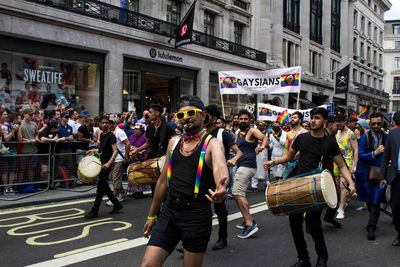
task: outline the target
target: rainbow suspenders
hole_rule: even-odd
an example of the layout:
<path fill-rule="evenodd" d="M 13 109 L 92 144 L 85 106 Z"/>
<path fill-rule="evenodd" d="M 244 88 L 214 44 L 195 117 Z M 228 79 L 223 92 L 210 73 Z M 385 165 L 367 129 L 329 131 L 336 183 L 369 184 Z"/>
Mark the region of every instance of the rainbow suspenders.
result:
<path fill-rule="evenodd" d="M 197 198 L 199 191 L 200 182 L 203 168 L 206 149 L 210 140 L 212 137 L 211 135 L 207 135 L 203 144 L 202 149 L 200 155 L 195 184 L 194 193 L 194 198 Z M 169 163 L 168 164 L 167 176 L 167 180 L 168 186 L 170 181 L 172 173 L 172 156 L 174 148 L 170 153 Z"/>

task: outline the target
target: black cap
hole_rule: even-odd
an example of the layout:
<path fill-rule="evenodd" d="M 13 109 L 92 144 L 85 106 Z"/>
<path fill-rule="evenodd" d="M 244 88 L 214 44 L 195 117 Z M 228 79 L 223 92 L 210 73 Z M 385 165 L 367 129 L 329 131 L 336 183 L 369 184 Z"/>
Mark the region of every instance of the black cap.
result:
<path fill-rule="evenodd" d="M 212 116 L 219 118 L 221 115 L 221 111 L 219 107 L 215 104 L 212 104 L 208 105 L 205 109 L 206 112 Z"/>
<path fill-rule="evenodd" d="M 60 115 L 61 118 L 70 118 L 70 117 L 69 113 L 65 112 L 62 112 Z"/>
<path fill-rule="evenodd" d="M 178 110 L 182 107 L 189 106 L 193 106 L 198 108 L 202 110 L 205 110 L 205 108 L 204 104 L 200 98 L 196 96 L 186 95 L 187 96 L 183 96 L 179 99 L 177 108 Z"/>

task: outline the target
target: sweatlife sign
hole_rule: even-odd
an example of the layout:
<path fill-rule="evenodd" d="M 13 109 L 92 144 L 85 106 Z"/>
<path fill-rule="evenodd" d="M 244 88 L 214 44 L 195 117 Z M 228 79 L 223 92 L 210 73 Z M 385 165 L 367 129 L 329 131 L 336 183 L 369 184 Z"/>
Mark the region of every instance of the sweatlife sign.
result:
<path fill-rule="evenodd" d="M 301 66 L 288 68 L 278 69 L 263 71 L 242 70 L 234 71 L 222 71 L 218 73 L 219 78 L 220 94 L 272 94 L 293 93 L 297 93 L 300 91 L 301 81 Z"/>
<path fill-rule="evenodd" d="M 296 110 L 295 109 L 291 109 L 283 108 L 278 106 L 270 105 L 271 104 L 258 103 L 258 107 L 257 114 L 258 120 L 271 121 L 277 121 L 278 116 L 284 111 L 287 109 L 288 113 L 290 119 L 292 115 Z M 303 121 L 310 121 L 310 113 L 311 109 L 307 109 L 303 110 L 297 110 L 303 114 Z M 322 105 L 318 107 L 322 107 L 326 109 L 327 109 L 328 105 Z"/>

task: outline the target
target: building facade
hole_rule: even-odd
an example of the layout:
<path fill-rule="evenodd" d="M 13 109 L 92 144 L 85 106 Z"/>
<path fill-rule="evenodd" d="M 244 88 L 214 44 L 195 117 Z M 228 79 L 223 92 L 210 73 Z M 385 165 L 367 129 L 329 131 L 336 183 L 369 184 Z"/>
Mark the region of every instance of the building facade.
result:
<path fill-rule="evenodd" d="M 390 96 L 390 107 L 389 112 L 393 113 L 400 110 L 400 19 L 398 20 L 394 20 L 386 21 L 384 35 L 384 63 L 386 75 L 384 81 L 384 86 L 385 90 Z"/>
<path fill-rule="evenodd" d="M 184 94 L 195 94 L 201 97 L 205 103 L 221 103 L 217 71 L 246 69 L 260 70 L 302 65 L 302 87 L 300 95 L 302 108 L 332 102 L 340 106 L 358 112 L 364 105 L 373 110 L 387 110 L 388 95 L 383 90 L 383 13 L 391 7 L 387 0 L 269 0 L 262 1 L 240 0 L 199 0 L 196 5 L 193 38 L 193 44 L 175 48 L 169 37 L 173 35 L 176 25 L 183 17 L 193 1 L 185 0 L 0 0 L 0 63 L 4 62 L 11 79 L 1 78 L 0 85 L 7 87 L 0 100 L 14 109 L 26 101 L 34 102 L 51 93 L 65 97 L 84 106 L 90 112 L 96 115 L 99 111 L 116 112 L 129 109 L 134 105 L 140 112 L 151 103 L 159 103 L 173 111 L 177 99 Z M 226 113 L 234 112 L 248 103 L 266 102 L 287 107 L 295 107 L 297 95 L 223 95 Z M 352 62 L 352 79 L 350 92 L 347 96 L 333 94 L 334 71 Z"/>

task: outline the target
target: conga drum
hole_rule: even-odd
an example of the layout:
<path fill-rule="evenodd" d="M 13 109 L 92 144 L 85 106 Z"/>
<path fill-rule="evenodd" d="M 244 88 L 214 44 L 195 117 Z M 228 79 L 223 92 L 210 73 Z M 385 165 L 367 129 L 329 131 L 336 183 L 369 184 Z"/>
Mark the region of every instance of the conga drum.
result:
<path fill-rule="evenodd" d="M 127 171 L 128 178 L 130 182 L 133 186 L 140 185 L 156 183 L 159 177 L 165 162 L 165 156 L 162 157 L 151 159 L 140 162 L 136 162 L 129 165 Z"/>
<path fill-rule="evenodd" d="M 321 209 L 326 207 L 335 208 L 338 202 L 335 184 L 332 176 L 327 169 L 315 171 L 291 178 L 270 183 L 266 189 L 266 196 L 267 204 L 272 213 L 276 215 L 283 214 L 289 214 Z"/>
<path fill-rule="evenodd" d="M 84 182 L 85 182 L 89 183 L 94 181 L 101 171 L 102 167 L 102 165 L 98 157 L 92 156 L 86 156 L 79 162 L 78 167 L 78 178 L 79 178 Z"/>

